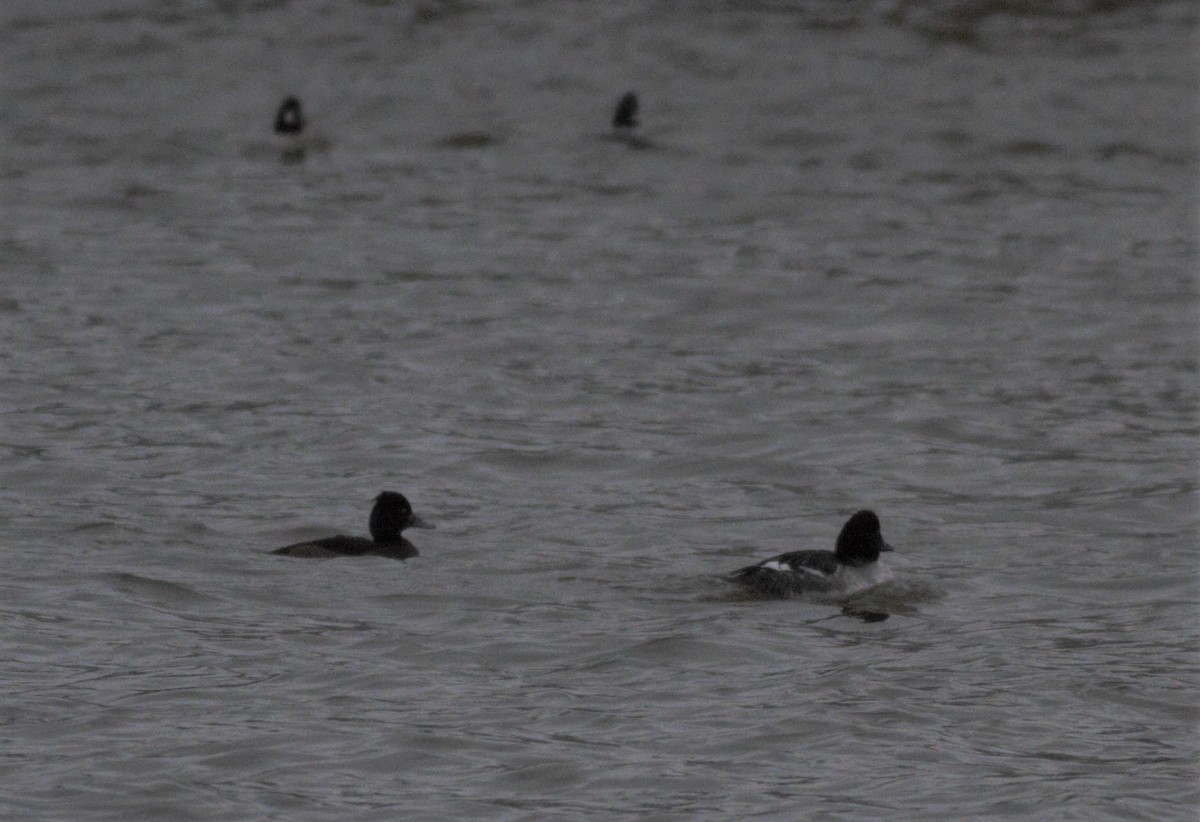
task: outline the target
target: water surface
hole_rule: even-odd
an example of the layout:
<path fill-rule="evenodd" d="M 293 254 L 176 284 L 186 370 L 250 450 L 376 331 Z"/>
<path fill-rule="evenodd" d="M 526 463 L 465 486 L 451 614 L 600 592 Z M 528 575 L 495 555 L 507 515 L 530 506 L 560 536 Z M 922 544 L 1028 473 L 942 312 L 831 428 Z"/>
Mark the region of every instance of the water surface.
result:
<path fill-rule="evenodd" d="M 0 503 L 5 819 L 884 818 L 1188 819 L 1197 803 L 1196 13 L 1187 2 L 838 4 L 228 3 L 11 2 L 0 16 L 5 121 L 0 134 Z M 889 618 L 867 623 L 825 603 L 753 601 L 728 590 L 719 574 L 788 549 L 830 547 L 843 520 L 863 506 L 881 513 L 894 577 L 858 603 Z M 329 533 L 365 533 L 370 501 L 383 488 L 402 490 L 439 530 L 413 533 L 415 560 L 298 561 L 268 555 L 269 548 Z M 268 127 L 284 95 L 299 95 L 313 130 L 303 162 L 286 162 Z M 642 96 L 642 146 L 608 139 L 610 107 L 630 88 Z"/>

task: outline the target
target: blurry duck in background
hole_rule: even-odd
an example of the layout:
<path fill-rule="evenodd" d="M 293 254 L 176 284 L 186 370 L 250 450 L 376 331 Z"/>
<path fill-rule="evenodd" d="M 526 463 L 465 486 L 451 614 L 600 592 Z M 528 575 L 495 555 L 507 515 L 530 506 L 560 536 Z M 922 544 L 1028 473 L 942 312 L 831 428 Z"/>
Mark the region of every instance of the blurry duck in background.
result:
<path fill-rule="evenodd" d="M 630 131 L 638 125 L 639 100 L 636 94 L 631 91 L 623 95 L 619 100 L 612 119 L 613 128 L 619 131 Z"/>
<path fill-rule="evenodd" d="M 281 104 L 277 112 L 274 124 L 274 131 L 279 134 L 298 134 L 303 131 L 305 124 L 300 102 L 295 96 L 287 96 Z"/>
<path fill-rule="evenodd" d="M 640 107 L 638 95 L 631 91 L 624 94 L 618 101 L 612 117 L 612 138 L 627 145 L 637 148 L 651 148 L 651 143 L 640 136 L 637 131 L 640 122 L 638 118 Z"/>
<path fill-rule="evenodd" d="M 277 111 L 274 122 L 274 132 L 282 138 L 282 157 L 285 162 L 293 163 L 303 161 L 306 152 L 305 145 L 301 137 L 306 124 L 299 99 L 294 96 L 288 96 L 283 101 Z"/>

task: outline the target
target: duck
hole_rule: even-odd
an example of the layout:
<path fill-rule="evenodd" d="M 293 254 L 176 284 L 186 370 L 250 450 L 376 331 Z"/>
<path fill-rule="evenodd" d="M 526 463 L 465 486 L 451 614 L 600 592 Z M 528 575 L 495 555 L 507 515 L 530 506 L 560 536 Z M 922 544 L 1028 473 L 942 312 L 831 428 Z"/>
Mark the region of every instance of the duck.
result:
<path fill-rule="evenodd" d="M 282 161 L 287 165 L 302 162 L 305 158 L 310 141 L 303 134 L 306 124 L 299 99 L 294 96 L 288 96 L 283 100 L 276 113 L 273 128 L 278 138 Z"/>
<path fill-rule="evenodd" d="M 621 96 L 618 101 L 612 117 L 612 129 L 607 139 L 634 149 L 650 149 L 658 147 L 639 133 L 639 118 L 640 104 L 638 95 L 634 92 L 630 91 Z"/>
<path fill-rule="evenodd" d="M 283 135 L 298 135 L 303 131 L 306 124 L 299 99 L 294 96 L 288 96 L 283 101 L 277 111 L 274 123 L 274 132 Z"/>
<path fill-rule="evenodd" d="M 619 99 L 612 120 L 612 125 L 615 130 L 630 132 L 638 125 L 639 100 L 635 92 L 630 91 L 626 93 Z"/>
<path fill-rule="evenodd" d="M 414 514 L 411 504 L 403 494 L 391 491 L 383 491 L 375 498 L 369 519 L 370 538 L 340 535 L 288 545 L 271 551 L 272 554 L 303 558 L 320 558 L 373 555 L 402 560 L 417 556 L 419 552 L 414 545 L 401 535 L 405 528 L 434 529 L 435 525 Z"/>
<path fill-rule="evenodd" d="M 839 599 L 883 582 L 888 576 L 888 571 L 879 561 L 882 553 L 895 550 L 883 539 L 879 517 L 872 510 L 859 510 L 848 519 L 838 535 L 834 551 L 820 550 L 804 550 L 785 553 L 740 569 L 728 575 L 727 579 L 752 593 L 771 598 L 785 598 L 800 595 Z"/>

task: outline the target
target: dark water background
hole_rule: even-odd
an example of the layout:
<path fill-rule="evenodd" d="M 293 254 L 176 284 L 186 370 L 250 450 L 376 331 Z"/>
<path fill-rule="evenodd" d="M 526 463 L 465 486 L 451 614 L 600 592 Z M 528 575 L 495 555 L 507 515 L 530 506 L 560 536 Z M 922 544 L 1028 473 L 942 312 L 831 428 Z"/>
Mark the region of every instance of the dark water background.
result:
<path fill-rule="evenodd" d="M 399 2 L 7 2 L 0 13 L 0 590 L 0 814 L 6 819 L 1192 819 L 1197 801 L 1197 12 L 1191 2 L 406 3 Z M 893 546 L 893 579 L 865 599 L 889 619 L 868 624 L 821 603 L 748 601 L 728 592 L 714 575 L 787 549 L 830 546 L 846 515 L 872 506 Z M 364 533 L 371 498 L 383 487 L 404 491 L 439 530 L 414 533 L 419 559 L 304 562 L 266 555 L 273 546 L 327 533 Z M 302 97 L 312 128 L 303 162 L 285 162 L 268 126 L 284 94 Z M 642 94 L 644 148 L 608 140 L 610 108 L 627 88 Z"/>

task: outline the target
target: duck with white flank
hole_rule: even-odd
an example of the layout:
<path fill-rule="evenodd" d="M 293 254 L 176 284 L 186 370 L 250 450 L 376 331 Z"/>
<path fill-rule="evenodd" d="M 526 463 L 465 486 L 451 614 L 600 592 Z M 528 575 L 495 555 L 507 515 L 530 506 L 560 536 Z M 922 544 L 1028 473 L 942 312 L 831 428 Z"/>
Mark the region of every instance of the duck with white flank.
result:
<path fill-rule="evenodd" d="M 781 598 L 804 594 L 812 594 L 819 598 L 841 598 L 880 583 L 888 577 L 887 569 L 879 563 L 881 553 L 894 550 L 883 538 L 879 518 L 874 512 L 862 509 L 849 518 L 838 535 L 835 551 L 813 550 L 789 552 L 733 572 L 728 579 L 759 595 Z"/>

